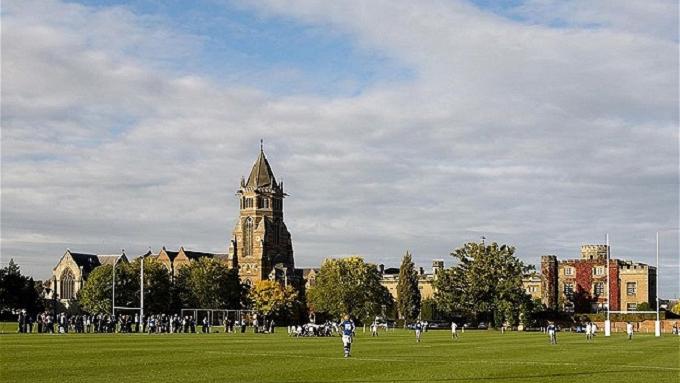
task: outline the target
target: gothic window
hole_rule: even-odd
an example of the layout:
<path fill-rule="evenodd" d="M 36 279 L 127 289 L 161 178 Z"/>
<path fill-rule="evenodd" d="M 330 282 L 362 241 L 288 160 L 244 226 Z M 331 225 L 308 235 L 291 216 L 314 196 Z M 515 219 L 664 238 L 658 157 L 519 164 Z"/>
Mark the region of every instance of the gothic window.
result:
<path fill-rule="evenodd" d="M 60 299 L 74 299 L 75 297 L 74 291 L 75 285 L 75 277 L 73 273 L 70 269 L 66 269 L 62 274 L 61 279 L 61 284 Z"/>
<path fill-rule="evenodd" d="M 267 198 L 263 198 L 262 201 L 263 208 L 268 209 L 270 206 L 269 199 Z"/>
<path fill-rule="evenodd" d="M 629 282 L 628 281 L 626 290 L 628 296 L 632 296 L 636 295 L 636 282 Z"/>
<path fill-rule="evenodd" d="M 571 283 L 565 283 L 564 286 L 564 293 L 567 297 L 571 299 L 573 296 L 574 289 L 574 285 Z"/>
<path fill-rule="evenodd" d="M 248 257 L 252 255 L 253 233 L 253 223 L 252 218 L 248 217 L 245 222 L 244 227 L 244 256 Z"/>
<path fill-rule="evenodd" d="M 569 267 L 565 267 L 564 270 L 564 274 L 567 275 L 573 275 L 573 268 Z"/>
<path fill-rule="evenodd" d="M 598 267 L 593 268 L 593 275 L 599 276 L 604 275 L 604 267 L 600 266 L 596 266 Z"/>

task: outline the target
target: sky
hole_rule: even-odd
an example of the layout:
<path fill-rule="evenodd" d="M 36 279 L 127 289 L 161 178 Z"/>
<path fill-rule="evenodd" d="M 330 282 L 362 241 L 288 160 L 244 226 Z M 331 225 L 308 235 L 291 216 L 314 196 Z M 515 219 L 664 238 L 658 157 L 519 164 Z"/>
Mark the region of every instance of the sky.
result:
<path fill-rule="evenodd" d="M 678 4 L 673 0 L 626 1 L 546 0 L 481 1 L 389 0 L 327 2 L 310 0 L 202 1 L 101 1 L 7 0 L 2 2 L 1 165 L 1 264 L 12 258 L 35 279 L 47 278 L 64 250 L 103 254 L 126 252 L 130 256 L 165 247 L 225 252 L 239 211 L 235 191 L 257 157 L 260 138 L 277 179 L 285 181 L 285 220 L 292 236 L 297 266 L 318 266 L 324 258 L 359 254 L 369 261 L 397 267 L 404 252 L 410 249 L 418 265 L 429 269 L 433 258 L 453 264 L 449 252 L 471 240 L 513 244 L 519 257 L 528 264 L 538 264 L 541 254 L 576 259 L 582 244 L 602 243 L 609 232 L 613 257 L 655 264 L 655 232 L 660 231 L 662 297 L 680 297 L 679 220 Z"/>

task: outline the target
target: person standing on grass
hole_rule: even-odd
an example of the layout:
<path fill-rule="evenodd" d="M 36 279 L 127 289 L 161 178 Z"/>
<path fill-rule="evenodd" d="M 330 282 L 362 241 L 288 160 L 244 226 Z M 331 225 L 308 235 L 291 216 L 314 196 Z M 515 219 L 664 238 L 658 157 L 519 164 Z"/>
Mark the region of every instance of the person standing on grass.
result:
<path fill-rule="evenodd" d="M 419 343 L 420 343 L 421 333 L 422 333 L 423 325 L 420 321 L 417 321 L 414 326 L 416 338 L 416 342 Z"/>
<path fill-rule="evenodd" d="M 556 327 L 554 323 L 550 321 L 547 327 L 547 331 L 549 336 L 550 342 L 550 344 L 557 344 L 556 335 Z"/>
<path fill-rule="evenodd" d="M 587 342 L 592 340 L 592 325 L 589 321 L 585 326 L 585 332 Z"/>
<path fill-rule="evenodd" d="M 355 328 L 354 323 L 350 319 L 349 315 L 345 315 L 340 327 L 342 331 L 342 340 L 343 344 L 344 356 L 346 358 L 350 357 L 351 348 L 352 340 Z"/>
<path fill-rule="evenodd" d="M 628 338 L 628 340 L 632 340 L 634 329 L 633 330 L 633 325 L 629 320 L 626 325 L 626 330 Z"/>
<path fill-rule="evenodd" d="M 451 327 L 452 339 L 458 339 L 457 328 L 458 327 L 455 321 L 452 321 Z"/>
<path fill-rule="evenodd" d="M 373 337 L 377 337 L 378 335 L 378 327 L 376 322 L 374 321 L 371 325 L 371 336 Z"/>

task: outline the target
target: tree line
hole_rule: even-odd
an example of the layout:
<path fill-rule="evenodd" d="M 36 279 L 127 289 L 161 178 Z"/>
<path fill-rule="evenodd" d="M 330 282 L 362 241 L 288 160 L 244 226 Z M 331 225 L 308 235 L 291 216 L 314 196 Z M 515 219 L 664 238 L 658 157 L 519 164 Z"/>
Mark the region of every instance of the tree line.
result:
<path fill-rule="evenodd" d="M 528 324 L 545 308 L 524 292 L 521 277 L 532 269 L 516 257 L 514 246 L 470 242 L 452 251 L 453 266 L 439 271 L 432 282 L 434 294 L 431 299 L 423 300 L 419 288 L 419 277 L 410 252 L 404 255 L 400 266 L 396 301 L 381 283 L 382 276 L 376 265 L 366 262 L 358 256 L 325 260 L 322 264 L 314 285 L 307 290 L 283 286 L 275 281 L 263 280 L 249 287 L 240 282 L 237 270 L 229 268 L 217 260 L 201 258 L 180 269 L 174 279 L 160 262 L 147 257 L 144 264 L 144 281 L 145 313 L 177 313 L 183 308 L 235 309 L 253 309 L 264 315 L 278 318 L 280 323 L 305 321 L 309 313 L 314 313 L 318 320 L 337 318 L 347 314 L 362 322 L 381 316 L 412 322 L 422 317 L 433 317 L 433 311 L 442 319 L 470 322 L 486 322 L 494 326 Z M 17 265 L 11 260 L 7 267 L 0 269 L 0 309 L 5 310 L 18 307 L 33 310 L 42 304 L 40 298 L 42 286 L 21 274 Z M 93 270 L 77 297 L 80 308 L 91 313 L 110 313 L 112 303 L 112 265 L 104 265 Z M 140 258 L 116 265 L 116 306 L 139 307 L 140 285 Z"/>

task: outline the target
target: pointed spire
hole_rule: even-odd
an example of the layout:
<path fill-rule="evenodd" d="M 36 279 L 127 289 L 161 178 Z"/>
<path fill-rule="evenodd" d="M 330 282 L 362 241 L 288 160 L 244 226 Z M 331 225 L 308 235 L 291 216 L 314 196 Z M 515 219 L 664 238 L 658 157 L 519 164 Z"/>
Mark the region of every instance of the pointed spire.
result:
<path fill-rule="evenodd" d="M 245 186 L 256 188 L 268 186 L 273 188 L 277 186 L 276 181 L 270 166 L 265 156 L 263 149 L 263 144 L 261 139 L 261 150 L 258 157 L 253 166 Z"/>

